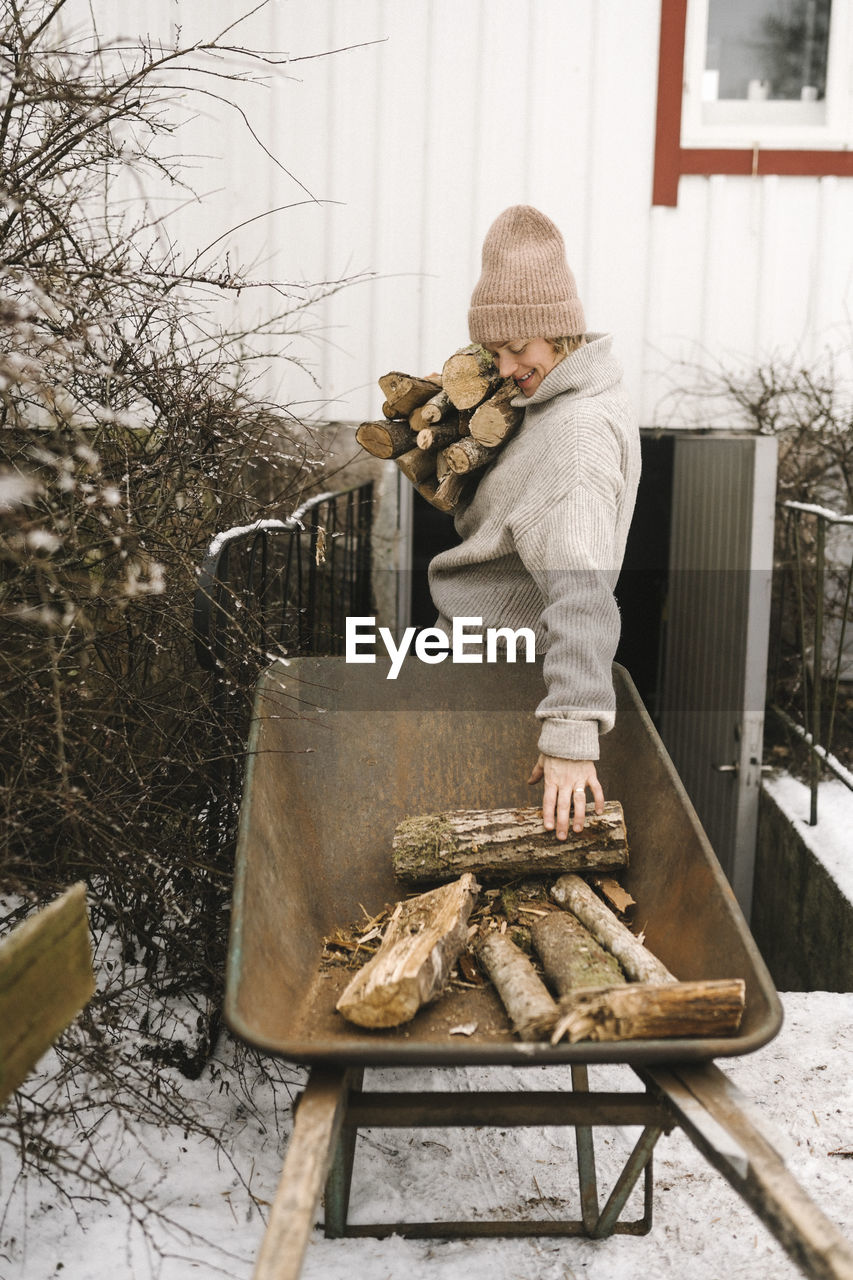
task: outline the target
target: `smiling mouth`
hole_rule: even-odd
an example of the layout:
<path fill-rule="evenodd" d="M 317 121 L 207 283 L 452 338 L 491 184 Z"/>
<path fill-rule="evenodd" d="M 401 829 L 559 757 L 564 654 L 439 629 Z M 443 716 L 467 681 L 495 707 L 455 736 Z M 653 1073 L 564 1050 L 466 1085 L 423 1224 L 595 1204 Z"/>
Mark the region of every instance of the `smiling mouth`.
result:
<path fill-rule="evenodd" d="M 521 387 L 522 386 L 529 382 L 530 379 L 534 376 L 535 370 L 531 370 L 528 374 L 521 378 L 516 378 L 517 385 Z"/>

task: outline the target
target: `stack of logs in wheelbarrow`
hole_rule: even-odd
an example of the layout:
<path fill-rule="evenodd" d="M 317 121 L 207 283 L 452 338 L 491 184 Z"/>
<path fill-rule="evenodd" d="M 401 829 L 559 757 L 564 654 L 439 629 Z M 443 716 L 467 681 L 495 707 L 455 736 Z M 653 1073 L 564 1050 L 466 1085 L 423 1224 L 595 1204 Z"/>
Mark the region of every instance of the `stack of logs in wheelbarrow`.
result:
<path fill-rule="evenodd" d="M 742 979 L 680 982 L 607 905 L 621 891 L 618 882 L 600 877 L 628 866 L 628 842 L 622 806 L 610 800 L 599 814 L 589 805 L 582 830 L 563 842 L 544 827 L 541 807 L 415 815 L 400 823 L 393 840 L 393 869 L 402 886 L 434 886 L 396 903 L 388 914 L 381 943 L 369 960 L 363 953 L 365 938 L 359 938 L 354 957 L 362 953 L 362 963 L 335 1005 L 350 1022 L 375 1029 L 396 1027 L 411 1020 L 422 1005 L 440 998 L 455 973 L 461 972 L 469 987 L 491 979 L 515 1032 L 522 1040 L 618 1040 L 735 1034 L 742 1018 L 746 987 Z M 593 875 L 602 889 L 600 897 L 579 872 Z M 483 892 L 478 880 L 502 887 Z M 367 938 L 380 932 L 375 922 Z"/>
<path fill-rule="evenodd" d="M 345 967 L 323 966 L 324 940 L 363 911 L 378 913 L 401 896 L 389 853 L 399 824 L 412 815 L 529 806 L 526 780 L 536 749 L 537 725 L 531 713 L 544 691 L 541 665 L 404 667 L 396 681 L 385 680 L 388 664 L 352 665 L 332 657 L 295 659 L 271 666 L 258 683 L 241 818 L 225 1012 L 232 1029 L 259 1049 L 310 1068 L 255 1272 L 259 1280 L 297 1278 L 325 1189 L 323 1224 L 327 1236 L 606 1236 L 650 1231 L 653 1205 L 652 1152 L 661 1135 L 678 1126 L 748 1203 L 807 1276 L 853 1280 L 853 1250 L 797 1182 L 750 1100 L 741 1095 L 712 1060 L 753 1052 L 779 1032 L 782 1012 L 773 984 L 693 808 L 626 672 L 615 666 L 616 727 L 603 738 L 598 771 L 606 795 L 621 798 L 631 855 L 619 878 L 641 913 L 647 949 L 682 983 L 740 980 L 745 995 L 737 1031 L 618 1040 L 520 1039 L 492 983 L 452 985 L 400 1026 L 377 1030 L 352 1023 L 335 1007 L 354 974 Z M 347 1214 L 358 1132 L 364 1128 L 574 1126 L 577 1177 L 579 1213 L 563 1220 L 507 1220 L 389 1221 L 352 1225 Z M 364 1068 L 518 1067 L 519 1084 L 513 1089 L 445 1092 L 420 1088 L 365 1091 Z M 598 1126 L 637 1126 L 640 1135 L 607 1200 L 599 1204 L 594 1136 Z M 633 1068 L 640 1088 L 613 1093 L 589 1090 L 589 1066 L 617 1062 Z M 525 1088 L 526 1067 L 565 1067 L 566 1089 Z M 629 1195 L 642 1178 L 644 1212 L 633 1222 L 621 1218 Z M 450 1034 L 461 1023 L 477 1024 L 471 1035 Z"/>

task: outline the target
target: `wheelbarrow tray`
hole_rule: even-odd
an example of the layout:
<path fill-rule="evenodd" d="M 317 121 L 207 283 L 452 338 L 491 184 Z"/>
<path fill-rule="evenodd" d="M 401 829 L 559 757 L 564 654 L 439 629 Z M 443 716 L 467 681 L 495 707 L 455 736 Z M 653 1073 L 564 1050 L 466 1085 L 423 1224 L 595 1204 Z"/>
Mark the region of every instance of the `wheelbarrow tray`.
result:
<path fill-rule="evenodd" d="M 535 803 L 539 793 L 525 784 L 537 752 L 538 725 L 533 712 L 545 689 L 540 664 L 428 665 L 409 658 L 396 680 L 387 679 L 388 663 L 353 664 L 335 656 L 275 662 L 257 684 L 240 819 L 225 1005 L 227 1022 L 245 1041 L 293 1062 L 353 1067 L 368 1065 L 549 1065 L 558 1063 L 698 1061 L 753 1052 L 776 1034 L 782 1022 L 781 1004 L 736 900 L 669 757 L 626 672 L 616 665 L 617 725 L 602 740 L 598 770 L 606 796 L 623 803 L 631 860 L 620 881 L 636 900 L 632 916 L 650 948 L 680 980 L 743 978 L 747 998 L 741 1028 L 735 1036 L 570 1044 L 523 1043 L 514 1038 L 493 988 L 451 990 L 397 1030 L 359 1029 L 336 1012 L 335 1003 L 353 971 L 320 964 L 325 938 L 337 928 L 371 916 L 406 895 L 392 873 L 391 844 L 396 825 L 407 815 L 465 808 L 505 807 Z M 451 1034 L 451 1028 L 476 1023 L 471 1036 Z"/>

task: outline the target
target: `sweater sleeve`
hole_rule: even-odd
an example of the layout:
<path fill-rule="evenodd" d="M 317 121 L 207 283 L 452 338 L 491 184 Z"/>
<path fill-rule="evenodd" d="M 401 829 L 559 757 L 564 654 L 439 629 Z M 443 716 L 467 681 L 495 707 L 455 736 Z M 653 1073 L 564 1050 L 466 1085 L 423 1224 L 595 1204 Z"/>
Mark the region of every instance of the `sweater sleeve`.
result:
<path fill-rule="evenodd" d="M 599 735 L 612 729 L 616 715 L 611 667 L 619 640 L 620 618 L 613 592 L 619 568 L 614 566 L 615 507 L 611 501 L 593 488 L 576 485 L 527 529 L 516 534 L 516 545 L 526 568 L 536 582 L 544 601 L 542 620 L 547 635 L 543 669 L 547 691 L 535 714 L 541 723 L 538 748 L 543 754 L 570 759 L 599 759 Z"/>

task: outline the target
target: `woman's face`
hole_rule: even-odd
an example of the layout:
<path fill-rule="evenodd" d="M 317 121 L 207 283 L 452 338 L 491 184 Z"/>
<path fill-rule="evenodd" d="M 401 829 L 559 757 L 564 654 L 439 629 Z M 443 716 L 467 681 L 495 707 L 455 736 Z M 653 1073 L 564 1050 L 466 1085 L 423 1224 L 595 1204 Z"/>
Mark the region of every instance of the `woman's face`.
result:
<path fill-rule="evenodd" d="M 496 367 L 503 378 L 514 378 L 521 392 L 526 396 L 531 396 L 539 386 L 545 377 L 558 363 L 558 356 L 548 339 L 538 338 L 513 341 L 502 344 L 483 344 L 485 348 L 493 354 Z"/>

